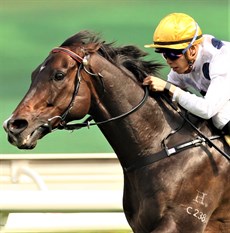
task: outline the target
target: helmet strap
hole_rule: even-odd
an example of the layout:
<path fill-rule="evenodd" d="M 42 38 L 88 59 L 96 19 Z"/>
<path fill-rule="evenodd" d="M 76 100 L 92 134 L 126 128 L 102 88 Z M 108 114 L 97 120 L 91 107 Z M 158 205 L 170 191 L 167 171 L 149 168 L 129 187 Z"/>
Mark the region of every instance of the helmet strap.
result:
<path fill-rule="evenodd" d="M 196 61 L 194 60 L 189 59 L 187 52 L 184 54 L 186 59 L 188 63 L 188 69 L 183 73 L 190 73 L 192 71 L 194 62 Z"/>
<path fill-rule="evenodd" d="M 189 60 L 188 62 L 189 68 L 189 70 L 192 70 L 194 61 Z"/>
<path fill-rule="evenodd" d="M 195 26 L 196 26 L 195 30 L 195 34 L 194 34 L 193 38 L 189 44 L 184 50 L 183 48 L 182 54 L 185 54 L 191 46 L 192 46 L 196 39 L 198 35 L 198 25 L 195 21 Z"/>

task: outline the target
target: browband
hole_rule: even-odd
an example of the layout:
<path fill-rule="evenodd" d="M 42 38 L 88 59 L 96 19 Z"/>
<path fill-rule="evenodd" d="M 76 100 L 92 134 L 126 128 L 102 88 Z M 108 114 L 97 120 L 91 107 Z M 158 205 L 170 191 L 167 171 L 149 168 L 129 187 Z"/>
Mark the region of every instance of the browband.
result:
<path fill-rule="evenodd" d="M 78 55 L 70 50 L 62 47 L 57 47 L 53 49 L 52 48 L 51 53 L 56 53 L 60 52 L 68 55 L 76 61 L 80 63 L 82 63 L 83 59 L 83 58 Z"/>

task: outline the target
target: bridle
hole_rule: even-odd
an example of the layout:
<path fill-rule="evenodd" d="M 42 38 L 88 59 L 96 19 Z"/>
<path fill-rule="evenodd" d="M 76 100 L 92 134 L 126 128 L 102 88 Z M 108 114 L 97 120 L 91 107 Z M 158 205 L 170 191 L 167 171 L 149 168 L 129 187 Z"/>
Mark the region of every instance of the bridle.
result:
<path fill-rule="evenodd" d="M 78 92 L 80 85 L 81 78 L 80 73 L 80 66 L 82 66 L 82 64 L 83 58 L 78 55 L 70 50 L 60 47 L 59 47 L 52 49 L 50 53 L 61 53 L 66 54 L 73 58 L 76 62 L 80 63 L 80 64 L 74 84 L 74 91 L 73 93 L 70 101 L 69 104 L 64 112 L 59 116 L 55 116 L 48 119 L 47 121 L 48 122 L 41 126 L 43 127 L 47 127 L 51 133 L 52 130 L 53 132 L 52 124 L 51 124 L 53 120 L 58 119 L 60 119 L 60 125 L 65 125 L 65 120 L 67 116 L 74 104 L 74 99 Z"/>
<path fill-rule="evenodd" d="M 74 90 L 70 101 L 69 104 L 66 109 L 60 116 L 56 116 L 52 117 L 47 120 L 47 123 L 43 124 L 42 127 L 44 127 L 48 128 L 51 133 L 54 130 L 52 126 L 52 121 L 56 119 L 60 119 L 60 122 L 56 129 L 60 129 L 71 130 L 79 129 L 83 127 L 87 127 L 95 125 L 99 125 L 103 124 L 123 118 L 131 114 L 136 111 L 144 104 L 148 97 L 149 93 L 147 86 L 145 88 L 145 92 L 144 96 L 140 102 L 129 111 L 119 115 L 103 121 L 91 123 L 92 119 L 93 120 L 92 116 L 89 116 L 85 121 L 81 123 L 69 124 L 66 122 L 66 118 L 72 108 L 74 104 L 74 100 L 79 91 L 81 80 L 81 72 L 82 70 L 86 72 L 88 74 L 92 76 L 96 76 L 102 78 L 103 76 L 99 73 L 96 74 L 89 71 L 86 67 L 88 64 L 89 55 L 84 56 L 83 58 L 77 54 L 70 50 L 62 47 L 57 47 L 52 50 L 51 49 L 51 53 L 62 53 L 67 55 L 74 59 L 76 62 L 80 64 L 78 68 L 77 74 L 75 78 L 74 86 Z"/>

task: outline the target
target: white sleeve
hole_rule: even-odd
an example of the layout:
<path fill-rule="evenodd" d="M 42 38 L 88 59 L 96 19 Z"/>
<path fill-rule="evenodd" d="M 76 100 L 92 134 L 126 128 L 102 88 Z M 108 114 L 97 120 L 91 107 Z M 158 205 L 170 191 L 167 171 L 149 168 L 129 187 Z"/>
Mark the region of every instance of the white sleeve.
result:
<path fill-rule="evenodd" d="M 209 119 L 219 112 L 220 110 L 226 103 L 230 98 L 230 66 L 229 62 L 230 60 L 230 51 L 224 46 L 219 53 L 214 57 L 210 63 L 210 73 L 209 73 L 211 81 L 206 94 L 204 97 L 199 97 L 194 94 L 189 93 L 177 88 L 172 98 L 179 103 L 183 107 L 192 113 L 200 117 L 205 119 Z"/>
<path fill-rule="evenodd" d="M 178 75 L 177 73 L 172 70 L 171 70 L 169 74 L 168 73 L 167 81 L 183 89 L 185 88 L 185 85 L 184 84 L 182 75 Z"/>

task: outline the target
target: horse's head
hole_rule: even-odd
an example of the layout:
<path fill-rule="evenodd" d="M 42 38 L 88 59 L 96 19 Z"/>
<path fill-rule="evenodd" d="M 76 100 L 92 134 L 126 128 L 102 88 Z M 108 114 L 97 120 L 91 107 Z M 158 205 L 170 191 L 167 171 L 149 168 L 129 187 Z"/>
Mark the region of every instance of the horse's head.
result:
<path fill-rule="evenodd" d="M 86 31 L 83 31 L 66 40 L 60 47 L 54 48 L 45 60 L 32 74 L 32 83 L 27 93 L 10 118 L 4 122 L 4 127 L 8 135 L 9 142 L 21 149 L 31 149 L 35 147 L 37 140 L 56 128 L 65 127 L 67 122 L 83 118 L 86 114 L 90 114 L 96 121 L 109 121 L 112 119 L 117 119 L 118 115 L 125 116 L 129 115 L 130 109 L 138 109 L 142 102 L 144 91 L 141 85 L 144 77 L 148 74 L 156 74 L 161 65 L 151 61 L 144 61 L 143 57 L 148 54 L 134 46 L 112 47 L 113 43 L 106 43 L 101 41 L 99 37 Z M 146 106 L 143 114 L 147 120 L 146 124 L 154 124 L 151 118 L 153 113 Z M 118 131 L 123 128 L 128 124 L 119 121 L 120 127 L 113 123 L 113 130 Z M 140 115 L 136 116 L 137 119 L 133 119 L 132 123 L 144 118 Z M 159 119 L 163 114 L 155 114 Z M 148 100 L 149 104 L 153 100 Z M 150 128 L 145 127 L 151 132 Z M 160 128 L 164 127 L 158 124 Z M 138 127 L 142 128 L 140 124 Z"/>
<path fill-rule="evenodd" d="M 4 122 L 4 128 L 8 134 L 8 138 L 9 142 L 21 149 L 30 149 L 34 148 L 38 139 L 39 139 L 48 133 L 53 129 L 68 121 L 84 117 L 88 112 L 90 108 L 91 94 L 87 81 L 81 79 L 88 79 L 86 74 L 84 71 L 84 76 L 81 75 L 81 69 L 84 56 L 88 53 L 93 53 L 99 49 L 100 43 L 93 42 L 85 45 L 81 42 L 83 36 L 82 34 L 78 34 L 79 43 L 76 37 L 74 38 L 75 44 L 72 42 L 73 38 L 71 38 L 66 41 L 58 48 L 53 49 L 49 55 L 42 64 L 38 66 L 32 74 L 32 80 L 31 85 L 27 93 L 10 118 Z M 71 44 L 76 46 L 67 46 Z"/>

